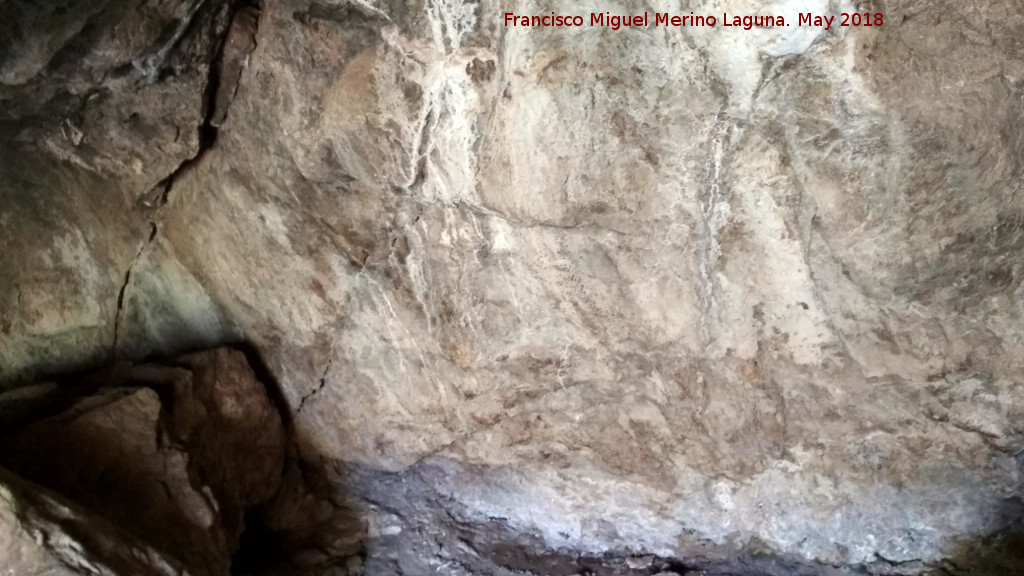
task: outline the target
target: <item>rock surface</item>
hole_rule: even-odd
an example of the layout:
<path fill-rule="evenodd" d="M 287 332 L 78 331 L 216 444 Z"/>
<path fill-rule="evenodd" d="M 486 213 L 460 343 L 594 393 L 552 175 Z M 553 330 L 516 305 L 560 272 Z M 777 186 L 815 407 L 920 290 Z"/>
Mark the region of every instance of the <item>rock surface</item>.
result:
<path fill-rule="evenodd" d="M 96 576 L 116 576 L 122 574 L 132 574 L 140 576 L 181 576 L 188 573 L 177 560 L 164 554 L 92 512 L 45 489 L 4 471 L 0 471 L 0 552 L 4 552 L 2 574 L 13 576 L 71 576 L 77 574 Z"/>
<path fill-rule="evenodd" d="M 174 365 L 123 366 L 97 379 L 105 385 L 94 391 L 81 387 L 81 396 L 71 407 L 0 436 L 0 464 L 37 484 L 43 485 L 153 546 L 195 575 L 227 573 L 245 527 L 243 516 L 247 510 L 271 501 L 279 492 L 285 467 L 286 439 L 281 419 L 241 352 L 224 349 L 179 358 Z"/>
<path fill-rule="evenodd" d="M 18 576 L 26 574 L 37 576 L 66 576 L 76 574 L 64 566 L 34 540 L 29 530 L 24 527 L 18 517 L 16 504 L 10 491 L 5 487 L 0 489 L 0 554 L 4 559 L 5 566 L 0 573 L 6 576 Z"/>
<path fill-rule="evenodd" d="M 1012 0 L 975 6 L 949 0 L 774 3 L 777 13 L 883 11 L 886 25 L 870 28 L 775 28 L 528 29 L 504 27 L 502 13 L 755 12 L 763 5 L 745 0 L 687 3 L 669 1 L 327 0 L 141 3 L 89 0 L 63 10 L 25 0 L 6 0 L 0 27 L 0 379 L 12 385 L 116 358 L 137 358 L 244 340 L 258 347 L 279 390 L 302 459 L 406 477 L 448 497 L 434 506 L 543 549 L 579 554 L 727 559 L 754 552 L 782 556 L 822 573 L 829 565 L 878 573 L 979 572 L 983 555 L 963 552 L 1020 522 L 1024 436 L 1024 200 L 1020 188 L 1024 142 L 1024 15 Z M 137 391 L 109 403 L 145 423 L 157 408 L 154 394 Z M 364 494 L 376 489 L 340 472 L 323 481 Z"/>

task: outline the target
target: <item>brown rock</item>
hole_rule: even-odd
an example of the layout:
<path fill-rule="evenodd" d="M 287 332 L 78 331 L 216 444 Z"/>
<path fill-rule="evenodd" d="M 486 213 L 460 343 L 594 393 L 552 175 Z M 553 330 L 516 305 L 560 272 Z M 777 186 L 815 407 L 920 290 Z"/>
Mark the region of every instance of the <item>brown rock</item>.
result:
<path fill-rule="evenodd" d="M 69 576 L 73 574 L 108 576 L 127 574 L 142 576 L 179 576 L 189 572 L 177 559 L 167 556 L 98 515 L 42 487 L 0 470 L 0 545 L 3 552 L 3 569 L 5 575 Z"/>
<path fill-rule="evenodd" d="M 144 366 L 119 371 L 124 384 L 153 387 L 102 388 L 59 415 L 37 421 L 0 441 L 0 462 L 24 476 L 86 506 L 201 573 L 221 573 L 227 569 L 242 532 L 244 510 L 269 500 L 279 489 L 284 464 L 285 440 L 281 419 L 241 353 L 233 350 L 217 350 L 184 357 L 179 366 Z"/>

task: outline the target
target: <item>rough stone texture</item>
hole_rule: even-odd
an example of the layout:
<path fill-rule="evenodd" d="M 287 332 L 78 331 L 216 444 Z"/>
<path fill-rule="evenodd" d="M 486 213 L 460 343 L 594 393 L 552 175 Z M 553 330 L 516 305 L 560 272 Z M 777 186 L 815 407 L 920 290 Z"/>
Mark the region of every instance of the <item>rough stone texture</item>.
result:
<path fill-rule="evenodd" d="M 4 566 L 0 571 L 5 576 L 67 576 L 75 573 L 65 567 L 33 539 L 32 535 L 21 523 L 17 515 L 17 507 L 9 490 L 5 488 L 0 488 L 0 555 L 4 560 Z"/>
<path fill-rule="evenodd" d="M 168 557 L 92 512 L 49 491 L 0 469 L 0 551 L 4 552 L 2 574 L 14 576 L 70 576 L 76 574 L 95 576 L 115 576 L 121 574 L 132 574 L 140 576 L 180 576 L 188 574 L 176 560 Z"/>
<path fill-rule="evenodd" d="M 109 386 L 83 395 L 69 409 L 19 428 L 0 439 L 0 464 L 72 500 L 142 539 L 176 560 L 193 575 L 227 573 L 244 528 L 243 515 L 250 508 L 271 501 L 279 492 L 285 463 L 286 441 L 281 419 L 241 352 L 224 349 L 179 358 L 175 366 L 157 365 L 123 366 L 97 378 Z"/>
<path fill-rule="evenodd" d="M 30 381 L 41 373 L 74 370 L 104 361 L 118 348 L 122 287 L 155 229 L 152 219 L 163 198 L 163 181 L 200 150 L 206 87 L 224 18 L 218 15 L 217 2 L 133 2 L 122 0 L 71 2 L 34 2 L 11 0 L 0 3 L 0 205 L 0 270 L 0 377 L 5 381 Z M 188 339 L 179 334 L 178 345 L 210 344 L 194 329 Z M 217 317 L 210 315 L 205 321 L 216 328 Z"/>
<path fill-rule="evenodd" d="M 972 572 L 983 556 L 963 552 L 1021 520 L 1020 454 L 1024 441 L 1024 326 L 1022 319 L 1024 16 L 1012 0 L 973 5 L 947 0 L 864 2 L 858 8 L 886 13 L 881 29 L 505 29 L 502 12 L 756 12 L 763 4 L 741 0 L 686 4 L 669 0 L 541 3 L 488 0 L 266 1 L 259 11 L 217 2 L 80 2 L 90 27 L 22 1 L 6 0 L 3 26 L 16 30 L 0 51 L 3 153 L 0 169 L 0 378 L 11 383 L 114 356 L 137 357 L 244 338 L 260 349 L 279 387 L 303 457 L 409 476 L 444 494 L 467 518 L 546 548 L 574 553 L 728 558 L 755 549 L 817 566 L 846 566 L 878 573 Z M 773 3 L 776 12 L 850 10 L 854 5 L 813 0 Z"/>

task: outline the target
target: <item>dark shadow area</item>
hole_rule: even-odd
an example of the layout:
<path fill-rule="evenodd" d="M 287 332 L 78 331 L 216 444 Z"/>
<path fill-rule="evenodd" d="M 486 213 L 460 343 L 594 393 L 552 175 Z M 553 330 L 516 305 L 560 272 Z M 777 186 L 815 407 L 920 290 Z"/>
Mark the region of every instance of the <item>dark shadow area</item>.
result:
<path fill-rule="evenodd" d="M 265 523 L 258 513 L 247 511 L 245 517 L 246 530 L 241 534 L 238 548 L 232 558 L 231 569 L 231 574 L 249 574 L 258 572 L 268 566 L 278 564 L 287 557 L 277 533 Z"/>
<path fill-rule="evenodd" d="M 360 553 L 364 527 L 338 486 L 330 483 L 312 463 L 300 461 L 292 426 L 276 384 L 254 348 L 223 348 L 135 364 L 122 362 L 100 371 L 63 378 L 59 383 L 21 388 L 0 396 L 0 466 L 77 506 L 95 522 L 101 520 L 154 550 L 157 555 L 178 560 L 193 574 L 284 574 L 317 573 Z M 85 550 L 103 564 L 115 563 L 108 548 Z"/>
<path fill-rule="evenodd" d="M 967 541 L 961 544 L 952 558 L 946 561 L 946 571 L 953 576 L 1001 576 L 1024 575 L 1024 515 L 1020 498 L 1007 501 L 1006 514 L 1017 517 L 1007 528 L 982 538 Z"/>

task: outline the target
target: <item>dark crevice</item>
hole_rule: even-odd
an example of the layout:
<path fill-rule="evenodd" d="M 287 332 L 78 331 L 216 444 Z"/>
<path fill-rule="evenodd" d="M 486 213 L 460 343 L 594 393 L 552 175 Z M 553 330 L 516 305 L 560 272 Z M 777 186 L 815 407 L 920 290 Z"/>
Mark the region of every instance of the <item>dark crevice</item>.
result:
<path fill-rule="evenodd" d="M 157 184 L 156 189 L 159 193 L 155 208 L 159 209 L 168 203 L 172 190 L 180 178 L 200 163 L 215 146 L 219 135 L 219 127 L 227 113 L 227 109 L 237 90 L 237 78 L 233 78 L 231 82 L 225 82 L 224 72 L 226 66 L 238 66 L 237 62 L 229 62 L 228 48 L 233 34 L 237 34 L 241 21 L 246 20 L 253 33 L 258 23 L 260 12 L 256 5 L 243 1 L 231 3 L 227 26 L 218 40 L 210 66 L 203 96 L 203 119 L 198 128 L 198 149 L 193 156 L 183 161 L 166 177 Z"/>
<path fill-rule="evenodd" d="M 280 539 L 276 533 L 264 523 L 257 510 L 249 510 L 245 512 L 244 521 L 246 527 L 241 536 L 238 548 L 232 556 L 231 569 L 231 574 L 244 574 L 257 573 L 261 569 L 276 563 L 286 553 L 282 548 Z"/>
<path fill-rule="evenodd" d="M 248 25 L 253 31 L 258 24 L 259 10 L 255 5 L 243 1 L 234 3 L 229 7 L 230 13 L 227 26 L 218 40 L 205 87 L 204 98 L 203 121 L 198 127 L 199 148 L 193 156 L 183 161 L 155 186 L 150 193 L 143 195 L 142 202 L 151 213 L 150 222 L 151 229 L 148 239 L 130 263 L 118 295 L 114 326 L 114 336 L 111 357 L 116 358 L 119 340 L 122 312 L 127 290 L 135 264 L 158 235 L 160 211 L 169 203 L 173 188 L 182 177 L 200 163 L 217 143 L 220 123 L 237 89 L 237 79 L 227 87 L 223 81 L 222 73 L 226 64 L 226 51 L 233 33 L 237 34 L 236 19 L 247 19 Z M 200 0 L 189 13 L 188 17 L 179 24 L 168 46 L 177 46 L 197 20 L 196 16 L 207 0 Z M 221 92 L 225 90 L 231 91 L 226 96 Z M 161 57 L 166 60 L 167 53 Z"/>
<path fill-rule="evenodd" d="M 281 386 L 277 378 L 268 365 L 263 355 L 257 347 L 248 341 L 232 343 L 231 347 L 242 353 L 258 381 L 262 384 L 271 402 L 277 410 L 289 435 L 294 435 L 293 419 Z"/>
<path fill-rule="evenodd" d="M 876 551 L 875 556 L 877 561 L 889 566 L 894 567 L 908 566 L 921 564 L 922 560 L 917 558 L 908 560 L 894 560 L 886 557 L 882 554 Z"/>
<path fill-rule="evenodd" d="M 135 267 L 143 255 L 154 241 L 158 233 L 158 225 L 154 222 L 150 222 L 150 231 L 149 236 L 131 260 L 124 275 L 124 280 L 119 290 L 116 305 L 115 317 L 113 324 L 113 339 L 111 353 L 111 358 L 117 358 L 117 354 L 120 336 L 120 329 L 125 302 L 128 288 L 131 281 L 133 272 Z"/>
<path fill-rule="evenodd" d="M 326 385 L 326 379 L 334 360 L 328 362 L 323 371 L 317 387 L 302 397 L 296 412 L 301 413 L 307 401 L 322 391 Z"/>

